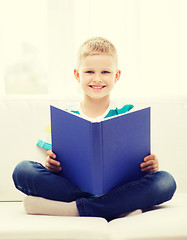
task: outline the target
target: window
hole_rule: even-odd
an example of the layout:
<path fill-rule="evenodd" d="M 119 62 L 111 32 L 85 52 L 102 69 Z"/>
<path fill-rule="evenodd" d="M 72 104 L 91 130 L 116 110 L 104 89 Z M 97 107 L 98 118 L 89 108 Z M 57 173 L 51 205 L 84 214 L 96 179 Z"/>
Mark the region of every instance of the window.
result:
<path fill-rule="evenodd" d="M 0 46 L 1 60 L 2 66 L 0 76 L 3 90 L 5 94 L 44 94 L 48 93 L 48 31 L 47 0 L 2 0 L 0 3 L 0 37 L 1 35 Z"/>

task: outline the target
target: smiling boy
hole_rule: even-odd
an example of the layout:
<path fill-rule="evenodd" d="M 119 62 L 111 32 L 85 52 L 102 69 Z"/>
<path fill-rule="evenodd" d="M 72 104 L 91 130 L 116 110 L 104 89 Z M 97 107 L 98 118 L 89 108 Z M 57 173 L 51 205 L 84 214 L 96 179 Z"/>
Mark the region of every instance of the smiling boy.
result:
<path fill-rule="evenodd" d="M 74 70 L 75 77 L 80 84 L 81 88 L 83 92 L 83 100 L 81 104 L 82 111 L 88 116 L 93 118 L 97 117 L 105 112 L 108 107 L 110 103 L 110 94 L 115 84 L 119 80 L 121 73 L 117 68 L 116 62 L 114 57 L 110 55 L 106 55 L 106 53 L 93 53 L 90 55 L 86 56 L 80 60 L 81 62 L 79 68 Z"/>
<path fill-rule="evenodd" d="M 156 156 L 152 154 L 143 158 L 140 167 L 141 171 L 146 173 L 142 178 L 135 182 L 131 182 L 125 185 L 119 187 L 101 196 L 95 196 L 78 188 L 66 179 L 57 174 L 63 168 L 58 161 L 55 154 L 51 150 L 50 142 L 40 140 L 38 145 L 49 150 L 47 152 L 48 156 L 46 162 L 45 167 L 38 163 L 30 161 L 24 161 L 17 165 L 14 171 L 13 176 L 15 186 L 21 191 L 28 195 L 24 201 L 25 209 L 28 214 L 40 214 L 70 216 L 92 216 L 103 217 L 109 221 L 119 216 L 124 213 L 128 213 L 139 209 L 143 210 L 162 203 L 171 199 L 176 189 L 176 184 L 174 179 L 169 173 L 162 171 L 158 171 L 158 160 Z M 77 67 L 74 71 L 74 76 L 79 83 L 83 92 L 83 98 L 79 105 L 78 109 L 70 109 L 74 112 L 91 121 L 100 120 L 107 117 L 117 115 L 128 111 L 133 108 L 133 105 L 125 105 L 120 109 L 114 106 L 110 101 L 110 94 L 115 84 L 120 78 L 121 72 L 118 68 L 117 52 L 113 44 L 106 39 L 98 37 L 90 39 L 80 47 L 78 55 Z"/>

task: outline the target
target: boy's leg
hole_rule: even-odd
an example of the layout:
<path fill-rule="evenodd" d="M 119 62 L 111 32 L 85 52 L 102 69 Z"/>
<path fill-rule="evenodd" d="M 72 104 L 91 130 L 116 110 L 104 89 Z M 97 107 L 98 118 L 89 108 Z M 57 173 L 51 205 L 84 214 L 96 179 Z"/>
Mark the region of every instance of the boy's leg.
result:
<path fill-rule="evenodd" d="M 69 195 L 71 196 L 68 201 L 67 200 L 67 192 L 65 191 L 66 196 L 64 196 L 64 192 L 60 197 L 53 197 L 38 195 L 44 197 L 44 198 L 27 197 L 26 202 L 26 211 L 31 214 L 43 214 L 58 215 L 87 216 L 104 217 L 109 221 L 113 219 L 123 213 L 131 212 L 137 209 L 142 209 L 144 210 L 151 207 L 162 203 L 171 199 L 176 189 L 176 184 L 174 179 L 169 173 L 165 172 L 154 172 L 146 175 L 141 179 L 137 181 L 127 184 L 115 189 L 104 195 L 99 197 L 95 197 L 88 193 L 82 192 L 81 190 L 75 191 L 80 193 L 72 196 L 85 195 L 83 197 L 75 202 L 70 193 Z M 45 198 L 56 200 L 59 201 L 49 201 Z M 41 164 L 43 171 L 46 170 Z M 71 203 L 64 203 L 65 200 L 66 202 L 72 201 Z M 75 188 L 75 185 L 71 190 Z"/>
<path fill-rule="evenodd" d="M 78 210 L 80 216 L 91 216 L 104 217 L 109 221 L 113 219 L 123 213 L 127 212 L 131 212 L 137 209 L 141 209 L 144 210 L 156 205 L 160 204 L 171 199 L 176 189 L 176 184 L 174 179 L 169 173 L 162 171 L 146 174 L 143 178 L 139 180 L 122 186 L 111 191 L 110 192 L 99 197 L 83 198 L 76 201 Z"/>
<path fill-rule="evenodd" d="M 93 196 L 91 194 L 83 191 L 70 182 L 64 178 L 58 175 L 51 172 L 39 163 L 30 161 L 23 161 L 17 165 L 13 173 L 13 178 L 16 188 L 26 194 L 29 195 L 41 197 L 48 199 L 59 201 L 67 202 L 71 202 L 81 198 L 85 198 Z"/>

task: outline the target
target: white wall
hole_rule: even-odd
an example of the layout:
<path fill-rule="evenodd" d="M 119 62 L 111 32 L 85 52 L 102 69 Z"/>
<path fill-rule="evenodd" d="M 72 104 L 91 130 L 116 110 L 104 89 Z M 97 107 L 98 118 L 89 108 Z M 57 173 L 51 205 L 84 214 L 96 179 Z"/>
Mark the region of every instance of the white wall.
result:
<path fill-rule="evenodd" d="M 186 71 L 187 55 L 187 49 L 186 45 L 187 39 L 187 30 L 186 26 L 187 22 L 187 1 L 183 0 L 117 0 L 113 1 L 101 0 L 83 0 L 73 1 L 69 0 L 65 5 L 67 15 L 69 43 L 66 39 L 65 44 L 66 48 L 64 57 L 68 60 L 68 70 L 64 79 L 67 83 L 69 92 L 74 91 L 76 83 L 73 78 L 72 70 L 75 65 L 75 54 L 79 46 L 90 37 L 97 36 L 102 36 L 107 38 L 115 44 L 118 50 L 120 67 L 122 71 L 121 81 L 118 82 L 113 95 L 124 96 L 183 95 L 187 94 L 187 75 Z M 66 27 L 62 27 L 64 35 L 66 35 Z M 49 1 L 50 3 L 57 4 L 58 1 Z M 61 94 L 60 89 L 62 89 L 58 83 L 59 89 L 59 95 Z M 51 36 L 55 38 L 59 35 L 57 30 L 57 35 Z M 53 14 L 57 14 L 56 10 Z M 63 4 L 58 8 L 63 7 Z"/>
<path fill-rule="evenodd" d="M 122 71 L 122 75 L 121 79 L 117 84 L 114 93 L 117 96 L 140 96 L 187 95 L 187 73 L 186 69 L 187 63 L 187 13 L 187 0 L 78 0 L 46 0 L 48 9 L 47 12 L 48 31 L 40 30 L 48 33 L 48 50 L 46 50 L 46 57 L 49 61 L 48 70 L 48 78 L 45 83 L 48 84 L 49 94 L 57 96 L 74 95 L 78 93 L 78 85 L 74 79 L 73 72 L 76 62 L 76 53 L 81 43 L 90 37 L 97 36 L 102 36 L 107 38 L 115 44 L 118 50 L 120 67 Z M 33 0 L 15 0 L 0 0 L 0 53 L 3 53 L 3 45 L 6 41 L 3 37 L 3 31 L 12 26 L 10 23 L 14 21 L 13 13 L 19 13 L 19 9 L 26 12 L 29 11 L 24 3 L 27 2 L 31 5 L 40 6 L 41 1 Z M 36 21 L 34 8 L 32 8 L 33 18 L 28 20 L 20 19 L 25 30 L 21 33 L 31 33 Z M 4 91 L 3 89 L 4 81 L 2 72 L 4 59 L 1 54 L 0 59 L 1 66 L 0 69 L 0 82 L 1 86 L 0 94 L 3 95 Z M 7 6 L 14 6 L 14 12 L 8 10 Z M 8 41 L 10 45 L 15 41 L 12 36 Z M 3 22 L 2 16 L 6 16 L 9 21 Z M 17 30 L 15 25 L 13 31 L 15 36 Z M 46 34 L 40 35 L 37 37 L 42 39 Z M 34 42 L 38 38 L 33 38 Z M 6 8 L 2 8 L 6 4 Z"/>

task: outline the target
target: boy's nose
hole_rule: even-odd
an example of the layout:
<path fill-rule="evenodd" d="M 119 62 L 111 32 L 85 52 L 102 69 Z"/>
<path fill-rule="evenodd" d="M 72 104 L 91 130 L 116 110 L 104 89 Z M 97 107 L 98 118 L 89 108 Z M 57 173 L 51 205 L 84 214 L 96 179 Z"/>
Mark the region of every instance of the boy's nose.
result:
<path fill-rule="evenodd" d="M 101 82 L 102 81 L 100 75 L 95 75 L 94 79 L 92 79 L 96 82 Z"/>

